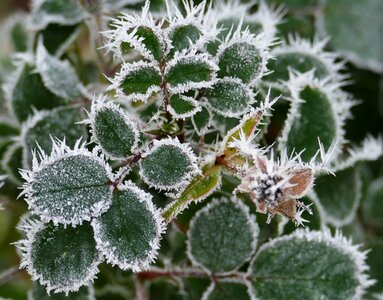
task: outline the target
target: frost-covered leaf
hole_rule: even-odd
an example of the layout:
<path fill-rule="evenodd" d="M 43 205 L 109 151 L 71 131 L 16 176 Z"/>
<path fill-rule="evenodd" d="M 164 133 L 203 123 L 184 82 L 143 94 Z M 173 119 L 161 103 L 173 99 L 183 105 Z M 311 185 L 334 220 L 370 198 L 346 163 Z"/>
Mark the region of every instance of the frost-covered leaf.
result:
<path fill-rule="evenodd" d="M 335 173 L 336 176 L 330 175 L 325 175 L 318 177 L 315 181 L 314 189 L 316 196 L 314 198 L 322 212 L 321 214 L 324 220 L 333 225 L 340 227 L 353 221 L 355 214 L 360 202 L 362 185 L 360 176 L 357 169 L 353 168 L 349 168 Z"/>
<path fill-rule="evenodd" d="M 82 138 L 86 139 L 88 133 L 84 125 L 75 124 L 84 118 L 79 107 L 71 107 L 69 108 L 61 108 L 50 111 L 42 111 L 38 112 L 25 123 L 23 124 L 22 128 L 21 139 L 24 147 L 23 156 L 23 166 L 28 169 L 32 161 L 32 151 L 38 147 L 48 154 L 52 149 L 52 143 L 51 136 L 61 140 L 65 139 L 68 146 L 73 147 L 78 139 Z"/>
<path fill-rule="evenodd" d="M 65 293 L 52 293 L 48 295 L 45 287 L 40 285 L 36 285 L 36 287 L 28 293 L 28 300 L 94 300 L 94 293 L 93 288 L 92 286 L 86 287 L 87 286 L 83 286 L 76 292 L 70 292 L 66 297 Z"/>
<path fill-rule="evenodd" d="M 328 229 L 322 232 L 312 231 L 296 230 L 293 234 L 274 239 L 260 247 L 250 266 L 249 271 L 257 299 L 280 299 L 284 300 L 307 299 L 362 299 L 366 288 L 372 285 L 374 281 L 369 279 L 366 273 L 369 267 L 365 264 L 366 252 L 361 251 L 359 246 L 352 245 L 350 241 L 338 233 L 333 237 Z"/>
<path fill-rule="evenodd" d="M 114 192 L 112 205 L 108 211 L 93 221 L 93 225 L 97 242 L 97 247 L 106 258 L 107 262 L 118 266 L 124 270 L 130 269 L 135 272 L 148 268 L 150 263 L 155 260 L 159 246 L 160 239 L 164 229 L 162 217 L 159 212 L 154 206 L 152 202 L 152 196 L 138 188 L 132 182 L 118 187 L 119 188 Z"/>
<path fill-rule="evenodd" d="M 183 25 L 177 26 L 169 31 L 168 36 L 171 41 L 172 48 L 170 53 L 173 54 L 178 51 L 179 52 L 190 47 L 193 43 L 197 42 L 201 35 L 202 34 L 199 28 L 193 24 L 185 24 Z"/>
<path fill-rule="evenodd" d="M 3 35 L 3 42 L 8 46 L 12 47 L 13 50 L 17 52 L 25 52 L 27 51 L 31 41 L 28 35 L 29 35 L 27 27 L 27 15 L 23 13 L 14 13 L 7 18 L 3 23 L 1 32 Z"/>
<path fill-rule="evenodd" d="M 259 230 L 254 217 L 249 215 L 249 210 L 240 200 L 223 198 L 214 200 L 195 215 L 191 222 L 188 234 L 187 252 L 189 258 L 195 266 L 199 266 L 211 273 L 228 273 L 236 270 L 247 261 L 248 261 L 255 250 Z"/>
<path fill-rule="evenodd" d="M 198 135 L 202 135 L 205 134 L 206 131 L 210 125 L 212 116 L 209 110 L 206 108 L 202 106 L 202 110 L 199 112 L 192 116 L 192 123 L 196 132 Z"/>
<path fill-rule="evenodd" d="M 45 86 L 40 74 L 36 73 L 33 65 L 26 63 L 22 63 L 16 71 L 12 74 L 11 74 L 8 82 L 4 87 L 7 100 L 10 104 L 13 113 L 19 121 L 24 121 L 33 113 L 33 108 L 40 110 L 41 109 L 50 109 L 65 104 L 66 100 L 61 99 L 48 90 Z"/>
<path fill-rule="evenodd" d="M 314 79 L 313 71 L 296 75 L 291 74 L 288 86 L 291 96 L 291 105 L 287 121 L 280 140 L 279 149 L 282 150 L 286 148 L 290 155 L 294 149 L 297 153 L 305 149 L 301 156 L 304 161 L 308 161 L 318 152 L 318 138 L 327 151 L 334 141 L 338 142 L 332 158 L 334 160 L 339 152 L 344 139 L 344 134 L 343 125 L 345 120 L 349 115 L 350 107 L 354 104 L 349 100 L 348 96 L 337 89 L 337 84 L 330 84 L 327 79 L 323 80 Z"/>
<path fill-rule="evenodd" d="M 92 104 L 92 109 L 89 117 L 91 126 L 92 138 L 96 143 L 100 145 L 103 152 L 113 159 L 125 159 L 135 151 L 139 140 L 139 132 L 136 123 L 132 121 L 130 117 L 118 106 L 109 101 L 108 103 L 101 99 L 102 100 L 94 100 Z"/>
<path fill-rule="evenodd" d="M 322 29 L 327 35 L 331 37 L 331 43 L 334 48 L 360 67 L 366 67 L 377 72 L 383 72 L 383 39 L 382 35 L 383 27 L 383 22 L 381 16 L 381 11 L 383 11 L 383 2 L 379 0 L 351 1 L 342 0 L 327 1 L 321 18 Z M 355 38 L 355 32 L 358 32 L 358 38 Z"/>
<path fill-rule="evenodd" d="M 218 281 L 210 285 L 203 295 L 202 300 L 215 300 L 230 299 L 234 300 L 238 299 L 245 300 L 251 300 L 255 298 L 249 296 L 252 292 L 251 287 L 249 283 L 238 280 L 237 281 L 233 280 L 229 281 L 228 279 L 224 281 Z"/>
<path fill-rule="evenodd" d="M 67 49 L 76 38 L 79 33 L 81 28 L 78 24 L 72 25 L 63 25 L 51 23 L 44 29 L 39 32 L 42 37 L 44 46 L 47 51 L 51 54 L 57 56 L 55 57 L 60 57 Z"/>
<path fill-rule="evenodd" d="M 150 52 L 154 59 L 158 61 L 161 61 L 163 54 L 163 47 L 161 39 L 158 35 L 159 35 L 157 31 L 155 31 L 151 28 L 143 26 L 141 26 L 136 29 L 129 35 L 133 35 L 133 42 L 135 38 L 139 42 L 137 43 L 141 43 L 146 50 Z M 132 44 L 133 47 L 136 44 Z M 145 55 L 145 51 L 141 51 L 144 53 Z M 140 50 L 138 49 L 136 48 L 136 50 Z"/>
<path fill-rule="evenodd" d="M 216 112 L 224 116 L 229 117 L 237 117 L 246 113 L 249 109 L 252 102 L 254 102 L 254 96 L 250 88 L 243 84 L 240 79 L 228 78 L 219 79 L 215 82 L 213 86 L 207 90 L 206 96 L 205 96 L 210 107 Z"/>
<path fill-rule="evenodd" d="M 19 246 L 22 251 L 22 256 L 21 267 L 26 268 L 34 281 L 39 281 L 40 284 L 46 286 L 48 292 L 50 291 L 67 293 L 72 291 L 76 291 L 82 286 L 90 283 L 98 272 L 98 266 L 101 262 L 101 258 L 96 246 L 93 229 L 89 223 L 85 223 L 76 227 L 61 225 L 56 226 L 51 223 L 45 224 L 37 222 L 33 228 L 27 234 L 27 239 L 20 241 Z"/>
<path fill-rule="evenodd" d="M 4 183 L 5 179 L 6 181 L 7 176 L 5 175 L 0 175 L 0 188 L 3 187 Z"/>
<path fill-rule="evenodd" d="M 77 225 L 81 223 L 85 220 L 89 220 L 102 214 L 109 208 L 112 198 L 112 188 L 110 184 L 110 167 L 94 152 L 90 152 L 78 141 L 72 150 L 62 142 L 54 142 L 50 156 L 40 151 L 39 157 L 34 156 L 32 170 L 22 172 L 22 176 L 26 181 L 23 186 L 23 190 L 22 195 L 26 195 L 26 200 L 32 212 L 40 216 L 43 221 L 52 221 L 56 223 Z M 37 162 L 39 158 L 42 162 Z"/>
<path fill-rule="evenodd" d="M 65 25 L 73 25 L 78 23 L 82 21 L 87 15 L 86 11 L 82 7 L 78 1 L 74 0 L 34 0 L 31 13 L 31 22 L 32 26 L 36 29 L 43 29 L 50 23 Z"/>
<path fill-rule="evenodd" d="M 63 98 L 67 100 L 73 100 L 81 97 L 82 93 L 83 87 L 77 74 L 68 61 L 62 61 L 50 55 L 44 47 L 42 39 L 40 39 L 38 45 L 37 49 L 36 62 L 36 69 L 40 74 L 44 84 L 49 90 L 57 96 Z"/>
<path fill-rule="evenodd" d="M 173 116 L 174 118 L 179 119 L 184 119 L 190 117 L 194 115 L 198 112 L 202 110 L 201 106 L 192 97 L 188 97 L 183 95 L 176 94 L 171 97 L 169 101 L 169 105 L 168 107 L 169 111 Z"/>
<path fill-rule="evenodd" d="M 336 77 L 338 72 L 342 69 L 343 64 L 336 61 L 338 54 L 325 51 L 323 50 L 327 43 L 327 39 L 321 40 L 317 39 L 312 42 L 302 39 L 298 37 L 290 36 L 288 40 L 280 46 L 274 48 L 271 52 L 273 59 L 269 60 L 267 67 L 273 72 L 262 79 L 270 82 L 277 83 L 281 81 L 287 81 L 289 78 L 289 70 L 293 69 L 299 72 L 304 73 L 315 69 L 314 74 L 315 77 L 321 79 L 325 78 L 331 75 Z"/>
<path fill-rule="evenodd" d="M 383 228 L 383 200 L 382 202 L 383 196 L 383 178 L 379 178 L 371 182 L 365 195 L 363 204 L 362 208 L 364 220 L 367 223 L 380 228 Z"/>
<path fill-rule="evenodd" d="M 146 101 L 152 94 L 160 91 L 161 90 L 160 86 L 162 82 L 160 71 L 157 65 L 151 63 L 141 62 L 129 64 L 123 64 L 121 71 L 117 74 L 115 78 L 111 80 L 112 84 L 108 89 L 115 89 L 118 95 L 131 101 L 138 101 L 136 100 Z"/>
<path fill-rule="evenodd" d="M 219 67 L 218 76 L 222 78 L 225 77 L 232 77 L 241 79 L 245 83 L 252 83 L 261 78 L 267 69 L 266 66 L 269 55 L 267 50 L 268 46 L 262 35 L 255 36 L 251 34 L 247 30 L 242 32 L 236 31 L 231 39 L 227 39 L 226 43 L 222 44 L 219 49 L 217 55 L 218 65 Z"/>
<path fill-rule="evenodd" d="M 206 164 L 202 169 L 202 174 L 195 177 L 184 190 L 180 194 L 175 201 L 171 203 L 164 209 L 163 216 L 165 219 L 166 223 L 168 223 L 180 213 L 187 208 L 190 203 L 202 201 L 212 194 L 221 184 L 221 167 L 216 165 Z"/>
<path fill-rule="evenodd" d="M 172 60 L 168 62 L 165 71 L 165 78 L 169 86 L 170 91 L 174 93 L 182 93 L 194 89 L 206 88 L 212 85 L 212 81 L 215 77 L 215 72 L 217 71 L 217 67 L 210 57 L 206 54 L 197 54 L 193 52 L 185 52 L 177 53 Z"/>
<path fill-rule="evenodd" d="M 153 146 L 143 154 L 142 159 L 140 162 L 140 174 L 144 182 L 157 189 L 164 190 L 177 189 L 182 187 L 188 183 L 189 181 L 198 171 L 196 163 L 196 158 L 190 147 L 186 144 L 182 144 L 176 139 L 167 138 L 169 139 L 155 140 Z"/>

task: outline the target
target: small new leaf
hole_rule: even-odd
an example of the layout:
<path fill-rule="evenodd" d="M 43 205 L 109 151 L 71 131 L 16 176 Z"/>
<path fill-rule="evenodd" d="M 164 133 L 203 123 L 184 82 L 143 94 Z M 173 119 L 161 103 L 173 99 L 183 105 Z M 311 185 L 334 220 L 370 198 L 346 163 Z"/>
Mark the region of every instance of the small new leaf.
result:
<path fill-rule="evenodd" d="M 172 190 L 181 188 L 188 184 L 192 177 L 199 172 L 196 163 L 197 159 L 190 147 L 186 144 L 182 144 L 176 139 L 167 138 L 169 139 L 155 140 L 153 146 L 142 155 L 142 159 L 140 162 L 140 174 L 144 182 L 150 186 L 160 190 Z"/>
<path fill-rule="evenodd" d="M 215 79 L 215 73 L 219 68 L 211 61 L 213 60 L 208 54 L 197 54 L 194 50 L 187 52 L 185 51 L 176 53 L 173 59 L 169 61 L 165 69 L 165 79 L 169 86 L 169 90 L 173 93 L 183 93 L 195 89 L 199 89 L 209 87 L 212 85 L 212 80 Z"/>
<path fill-rule="evenodd" d="M 108 89 L 111 90 L 116 90 L 117 95 L 129 101 L 146 101 L 154 93 L 159 92 L 162 81 L 159 68 L 156 64 L 143 62 L 142 61 L 129 64 L 123 64 L 120 72 L 111 80 L 112 84 Z"/>

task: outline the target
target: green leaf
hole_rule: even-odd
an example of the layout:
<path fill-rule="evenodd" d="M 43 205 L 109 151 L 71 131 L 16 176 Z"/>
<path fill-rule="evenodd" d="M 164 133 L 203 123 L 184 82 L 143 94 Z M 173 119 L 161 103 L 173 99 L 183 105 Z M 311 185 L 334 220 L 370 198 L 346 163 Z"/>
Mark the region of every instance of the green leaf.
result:
<path fill-rule="evenodd" d="M 381 11 L 383 11 L 383 2 L 379 0 L 351 1 L 342 0 L 332 0 L 326 2 L 322 17 L 323 28 L 327 35 L 331 37 L 331 43 L 334 48 L 342 53 L 350 60 L 361 67 L 365 67 L 377 72 L 383 72 L 383 38 L 382 34 L 383 28 L 383 22 L 381 16 Z M 358 32 L 358 38 L 355 37 L 355 32 Z"/>
<path fill-rule="evenodd" d="M 65 138 L 67 144 L 71 147 L 73 147 L 78 139 L 82 138 L 86 141 L 87 133 L 86 127 L 75 123 L 82 121 L 83 117 L 80 107 L 71 107 L 69 108 L 61 108 L 51 111 L 41 111 L 37 113 L 23 125 L 21 137 L 22 136 L 24 145 L 23 162 L 24 167 L 28 169 L 32 161 L 32 150 L 36 149 L 38 145 L 45 153 L 50 153 L 52 149 L 52 141 L 51 136 L 62 140 Z"/>
<path fill-rule="evenodd" d="M 359 206 L 362 186 L 361 179 L 358 172 L 355 168 L 349 168 L 335 173 L 336 176 L 328 175 L 319 176 L 315 181 L 314 191 L 317 197 L 318 206 L 321 208 L 324 220 L 337 227 L 343 226 L 353 221 L 355 216 L 356 211 Z"/>
<path fill-rule="evenodd" d="M 196 101 L 191 97 L 189 97 L 182 95 L 177 94 L 172 96 L 169 101 L 169 108 L 168 106 L 169 111 L 173 116 L 174 118 L 179 119 L 184 119 L 190 117 L 194 115 L 198 112 L 202 110 L 197 101 Z"/>
<path fill-rule="evenodd" d="M 19 67 L 15 74 L 11 74 L 12 78 L 6 88 L 6 92 L 8 100 L 10 103 L 14 114 L 19 121 L 25 121 L 32 113 L 34 108 L 38 110 L 45 109 L 51 109 L 66 103 L 66 101 L 58 97 L 48 90 L 45 86 L 40 75 L 35 72 L 35 66 L 25 63 Z"/>
<path fill-rule="evenodd" d="M 207 90 L 206 98 L 208 102 L 210 107 L 217 113 L 227 117 L 237 117 L 246 113 L 250 109 L 250 104 L 254 101 L 254 97 L 251 90 L 238 79 L 228 78 L 223 79 L 219 79 L 212 87 Z"/>
<path fill-rule="evenodd" d="M 318 150 L 318 137 L 325 149 L 329 149 L 334 140 L 339 139 L 339 130 L 340 125 L 335 113 L 333 106 L 336 103 L 330 103 L 336 99 L 329 98 L 329 94 L 324 92 L 320 87 L 305 85 L 299 93 L 298 98 L 293 100 L 292 106 L 282 134 L 280 149 L 287 148 L 288 154 L 294 151 L 299 152 L 305 149 L 301 156 L 304 161 L 309 161 L 315 155 Z"/>
<path fill-rule="evenodd" d="M 199 54 L 191 53 L 187 54 L 179 53 L 168 64 L 165 70 L 165 78 L 169 86 L 170 91 L 174 93 L 182 93 L 194 89 L 198 89 L 208 87 L 212 84 L 211 82 L 215 77 L 215 71 L 217 70 L 217 66 L 212 62 L 212 58 L 205 54 Z"/>
<path fill-rule="evenodd" d="M 193 264 L 213 273 L 228 273 L 236 270 L 247 261 L 248 261 L 255 250 L 259 230 L 254 217 L 249 215 L 249 209 L 237 199 L 230 200 L 222 198 L 213 200 L 210 204 L 198 212 L 192 220 L 190 226 L 188 233 L 187 253 Z"/>
<path fill-rule="evenodd" d="M 96 143 L 100 145 L 103 152 L 113 159 L 125 159 L 135 151 L 137 147 L 139 139 L 139 132 L 137 126 L 120 107 L 109 102 L 105 102 L 93 102 L 91 115 L 92 137 Z"/>
<path fill-rule="evenodd" d="M 383 178 L 379 178 L 371 182 L 365 195 L 362 210 L 364 218 L 364 222 L 368 223 L 375 227 L 383 228 L 383 200 L 382 202 L 383 196 Z"/>
<path fill-rule="evenodd" d="M 197 134 L 199 135 L 203 135 L 207 132 L 206 131 L 210 125 L 211 121 L 211 115 L 210 111 L 206 108 L 202 106 L 202 110 L 194 115 L 192 117 L 192 123 Z"/>
<path fill-rule="evenodd" d="M 26 268 L 32 279 L 47 287 L 47 291 L 62 292 L 67 293 L 72 291 L 76 291 L 82 286 L 93 280 L 98 272 L 98 266 L 101 261 L 99 253 L 97 250 L 92 227 L 88 222 L 76 227 L 61 225 L 55 226 L 51 223 L 46 224 L 40 223 L 35 223 L 30 232 L 27 233 L 28 239 L 20 242 L 23 248 L 21 267 Z"/>
<path fill-rule="evenodd" d="M 297 9 L 298 10 L 307 7 L 311 7 L 317 5 L 319 1 L 317 0 L 267 0 L 267 1 L 270 5 L 273 4 L 282 4 L 289 9 L 293 10 Z"/>
<path fill-rule="evenodd" d="M 18 143 L 13 143 L 13 144 L 6 146 L 6 149 L 3 155 L 1 162 L 1 169 L 5 170 L 7 174 L 9 179 L 15 184 L 18 185 L 22 182 L 21 177 L 19 173 L 19 170 L 22 166 L 23 149 L 21 145 Z"/>
<path fill-rule="evenodd" d="M 113 86 L 109 89 L 116 89 L 117 93 L 127 99 L 133 101 L 139 100 L 146 101 L 152 94 L 161 91 L 160 87 L 162 80 L 159 69 L 153 64 L 142 62 L 130 64 L 123 64 L 121 72 L 113 80 Z"/>
<path fill-rule="evenodd" d="M 135 272 L 148 268 L 150 263 L 154 261 L 156 257 L 163 228 L 163 221 L 158 210 L 154 206 L 152 202 L 152 196 L 131 183 L 120 187 L 114 192 L 112 205 L 106 213 L 94 220 L 92 224 L 94 229 L 97 242 L 97 247 L 106 258 L 107 262 L 118 266 L 124 270 L 130 269 Z"/>
<path fill-rule="evenodd" d="M 16 124 L 15 125 L 13 120 L 6 118 L 4 118 L 0 117 L 0 142 L 5 141 L 3 140 L 8 140 L 12 137 L 19 135 L 19 130 L 17 125 Z"/>
<path fill-rule="evenodd" d="M 88 287 L 83 286 L 78 290 L 80 291 L 74 292 L 70 292 L 66 297 L 65 293 L 52 293 L 48 295 L 46 290 L 45 287 L 44 287 L 40 285 L 36 285 L 36 287 L 28 293 L 29 300 L 92 300 L 92 292 L 94 292 L 90 290 L 94 288 L 90 286 Z"/>
<path fill-rule="evenodd" d="M 207 164 L 202 169 L 202 174 L 195 177 L 190 183 L 182 192 L 180 196 L 175 201 L 171 203 L 164 209 L 163 216 L 167 224 L 173 219 L 180 213 L 185 209 L 186 209 L 191 202 L 199 202 L 205 199 L 213 193 L 221 184 L 221 167 L 219 166 Z"/>
<path fill-rule="evenodd" d="M 16 52 L 27 52 L 29 44 L 29 40 L 27 26 L 26 22 L 27 16 L 24 14 L 16 14 L 11 16 L 7 19 L 3 25 L 6 29 L 13 47 Z"/>
<path fill-rule="evenodd" d="M 78 23 L 82 21 L 87 15 L 86 11 L 82 8 L 79 2 L 75 0 L 42 0 L 35 3 L 38 4 L 33 6 L 31 14 L 31 20 L 32 26 L 36 29 L 41 29 L 45 28 L 48 24 L 52 23 L 64 25 L 73 25 Z"/>
<path fill-rule="evenodd" d="M 220 281 L 211 284 L 204 294 L 201 300 L 215 300 L 230 299 L 234 300 L 237 299 L 246 300 L 250 300 L 254 298 L 249 296 L 249 291 L 250 287 L 248 287 L 246 282 L 235 281 L 231 281 L 225 280 L 227 281 Z"/>
<path fill-rule="evenodd" d="M 373 283 L 365 273 L 367 266 L 365 265 L 366 253 L 361 251 L 358 246 L 352 245 L 350 241 L 343 237 L 338 233 L 333 237 L 328 229 L 322 232 L 314 231 L 296 230 L 293 234 L 274 239 L 264 245 L 259 249 L 250 266 L 249 271 L 257 299 L 279 299 L 283 300 L 308 299 L 361 299 L 365 289 Z"/>
<path fill-rule="evenodd" d="M 52 93 L 59 97 L 63 98 L 67 100 L 72 100 L 76 99 L 81 98 L 84 88 L 81 83 L 78 76 L 73 68 L 68 61 L 62 61 L 52 56 L 48 53 L 44 47 L 42 39 L 40 39 L 38 44 L 36 58 L 36 68 L 40 74 L 44 84 Z"/>
<path fill-rule="evenodd" d="M 26 198 L 32 212 L 40 216 L 43 221 L 52 221 L 56 224 L 70 224 L 75 225 L 80 224 L 85 220 L 89 220 L 102 214 L 109 208 L 112 198 L 112 188 L 110 184 L 110 169 L 101 158 L 85 149 L 77 142 L 73 151 L 63 143 L 54 143 L 52 152 L 49 157 L 44 153 L 39 153 L 42 160 L 40 164 L 34 156 L 33 167 L 31 171 L 23 171 L 22 175 L 26 182 L 23 187 Z"/>
<path fill-rule="evenodd" d="M 232 77 L 241 79 L 245 83 L 251 83 L 262 75 L 264 59 L 259 49 L 254 45 L 249 43 L 243 42 L 237 42 L 229 46 L 221 47 L 217 56 L 219 61 L 218 65 L 220 69 L 218 72 L 218 76 L 221 78 L 226 77 Z"/>
<path fill-rule="evenodd" d="M 190 47 L 191 43 L 193 44 L 193 43 L 197 42 L 201 35 L 201 32 L 195 25 L 191 24 L 186 24 L 188 25 L 175 26 L 177 27 L 171 29 L 169 33 L 169 37 L 171 41 L 171 43 L 173 47 L 170 52 L 170 55 L 173 56 L 175 52 L 179 52 Z"/>
<path fill-rule="evenodd" d="M 160 190 L 165 190 L 178 189 L 186 185 L 189 181 L 198 171 L 196 164 L 196 158 L 190 147 L 186 144 L 181 144 L 176 138 L 175 140 L 168 138 L 169 139 L 155 140 L 152 148 L 144 153 L 140 162 L 140 175 L 145 183 L 146 183 L 150 186 Z"/>
<path fill-rule="evenodd" d="M 40 33 L 42 36 L 43 43 L 45 48 L 50 54 L 60 57 L 74 40 L 78 35 L 80 31 L 80 28 L 78 24 L 65 26 L 63 25 L 51 23 L 44 29 Z"/>

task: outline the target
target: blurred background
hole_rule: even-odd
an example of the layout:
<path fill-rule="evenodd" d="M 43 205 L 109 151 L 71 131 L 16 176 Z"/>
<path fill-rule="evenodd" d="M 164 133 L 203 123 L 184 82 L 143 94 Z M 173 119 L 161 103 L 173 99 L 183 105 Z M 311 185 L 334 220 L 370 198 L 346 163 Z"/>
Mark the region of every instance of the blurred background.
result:
<path fill-rule="evenodd" d="M 348 61 L 345 68 L 350 75 L 351 84 L 344 89 L 350 93 L 361 102 L 352 109 L 354 117 L 346 123 L 346 136 L 350 143 L 357 144 L 363 140 L 368 133 L 374 136 L 383 135 L 383 0 L 286 0 L 266 0 L 271 5 L 282 5 L 288 10 L 283 23 L 279 25 L 280 37 L 286 37 L 287 32 L 297 32 L 303 37 L 311 39 L 316 35 L 322 36 L 327 35 L 330 39 L 328 50 L 339 51 Z M 383 293 L 383 158 L 378 161 L 361 165 L 363 184 L 363 192 L 362 201 L 374 201 L 373 211 L 365 212 L 362 204 L 355 221 L 341 229 L 358 243 L 362 243 L 371 250 L 369 254 L 369 263 L 372 277 L 379 281 L 371 290 L 372 293 Z M 23 200 L 15 200 L 19 192 L 16 186 L 7 185 L 0 193 L 0 200 L 5 203 L 5 209 L 0 211 L 0 299 L 26 299 L 26 293 L 32 286 L 29 275 L 18 269 L 19 260 L 13 243 L 20 239 L 19 233 L 15 229 L 20 217 L 27 209 Z M 31 0 L 0 0 L 0 84 L 8 77 L 11 60 L 11 55 L 20 45 L 13 45 L 7 27 L 15 14 L 26 13 L 31 10 Z M 0 115 L 5 111 L 4 100 L 0 91 Z M 16 155 L 14 165 L 21 165 Z M 81 0 L 85 2 L 91 2 L 95 0 Z M 140 7 L 141 3 L 137 3 L 134 7 Z M 0 142 L 0 156 L 2 151 Z M 83 38 L 88 38 L 84 33 Z M 19 34 L 16 30 L 13 34 Z"/>

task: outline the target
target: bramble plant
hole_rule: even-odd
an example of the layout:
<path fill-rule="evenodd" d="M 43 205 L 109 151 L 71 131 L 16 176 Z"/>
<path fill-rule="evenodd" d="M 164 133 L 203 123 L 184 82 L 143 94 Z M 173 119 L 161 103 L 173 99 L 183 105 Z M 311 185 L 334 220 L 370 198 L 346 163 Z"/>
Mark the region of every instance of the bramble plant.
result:
<path fill-rule="evenodd" d="M 35 0 L 29 17 L 15 18 L 9 26 L 16 52 L 12 73 L 5 77 L 4 92 L 10 115 L 0 120 L 2 171 L 8 177 L 0 176 L 0 182 L 6 181 L 5 188 L 12 183 L 21 186 L 20 200 L 28 203 L 28 212 L 21 217 L 18 228 L 22 237 L 16 244 L 21 259 L 20 267 L 26 270 L 34 282 L 28 299 L 360 299 L 375 282 L 368 273 L 367 251 L 344 236 L 339 228 L 353 222 L 361 200 L 362 183 L 359 162 L 377 160 L 383 153 L 383 139 L 368 136 L 360 146 L 350 146 L 346 138 L 345 123 L 351 116 L 351 108 L 359 103 L 342 88 L 350 83 L 340 54 L 326 50 L 327 38 L 307 40 L 294 33 L 282 38 L 277 27 L 287 10 L 263 2 L 243 4 L 237 0 L 195 4 L 186 0 L 179 4 L 171 1 L 85 1 Z M 270 132 L 276 112 L 289 106 L 281 132 Z M 85 45 L 80 34 L 89 36 L 90 43 Z"/>

